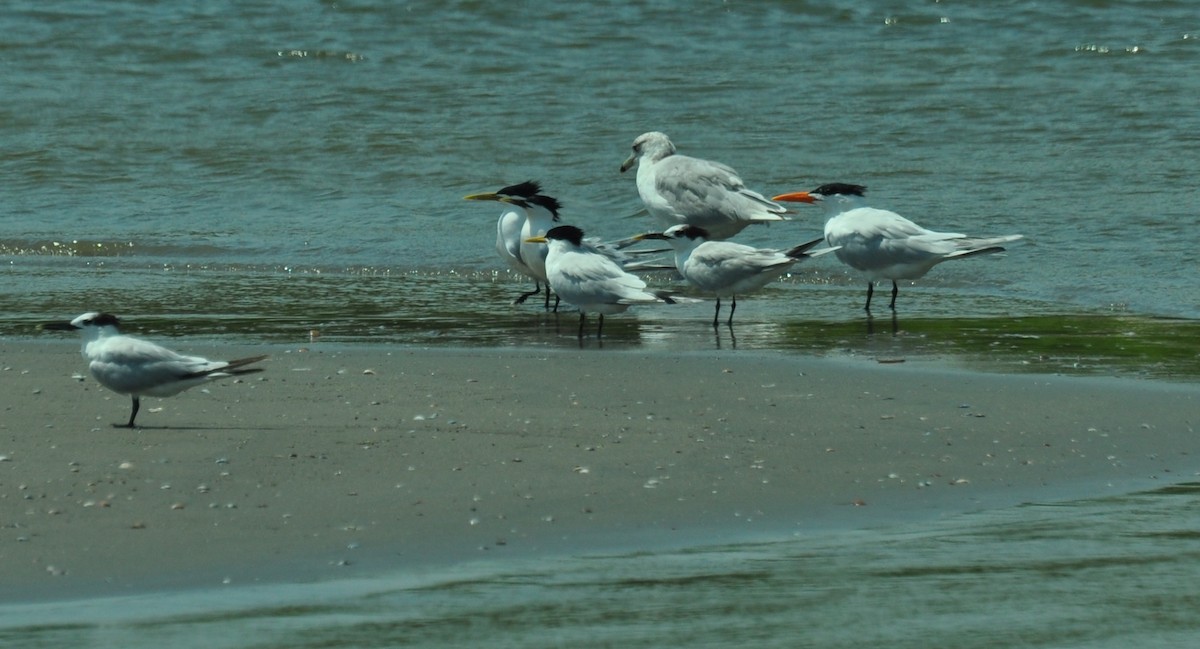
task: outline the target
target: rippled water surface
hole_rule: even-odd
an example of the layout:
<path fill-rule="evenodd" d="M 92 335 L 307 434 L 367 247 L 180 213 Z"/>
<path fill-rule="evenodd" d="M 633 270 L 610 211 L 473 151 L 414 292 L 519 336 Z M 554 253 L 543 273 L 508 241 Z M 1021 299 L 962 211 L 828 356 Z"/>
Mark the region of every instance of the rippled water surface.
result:
<path fill-rule="evenodd" d="M 1200 48 L 1200 20 L 1188 2 L 945 3 L 737 2 L 601 2 L 576 5 L 363 1 L 290 3 L 12 2 L 1 12 L 7 85 L 1 116 L 0 254 L 6 267 L 4 332 L 16 333 L 16 324 L 98 308 L 136 317 L 188 314 L 219 317 L 252 292 L 263 301 L 261 320 L 278 310 L 359 313 L 340 296 L 385 287 L 361 298 L 376 309 L 404 310 L 408 292 L 435 292 L 441 302 L 489 310 L 505 304 L 491 282 L 520 285 L 493 255 L 495 205 L 461 201 L 462 196 L 534 177 L 565 204 L 564 218 L 605 239 L 648 230 L 630 175 L 616 170 L 635 135 L 655 128 L 670 134 L 682 152 L 728 162 L 756 189 L 771 194 L 837 180 L 865 183 L 874 202 L 934 227 L 982 234 L 1020 232 L 1028 238 L 1004 256 L 942 266 L 902 294 L 902 314 L 911 317 L 1003 317 L 1011 313 L 1197 317 L 1193 251 L 1200 157 L 1195 156 L 1200 80 L 1192 73 Z M 801 287 L 769 292 L 744 305 L 746 319 L 772 320 L 796 315 L 841 321 L 861 318 L 862 282 L 829 257 L 798 268 Z M 741 239 L 777 248 L 819 235 L 822 218 L 802 210 L 794 223 L 751 229 Z M 290 278 L 320 273 L 329 287 L 298 302 L 287 294 Z M 379 275 L 407 278 L 402 285 L 378 282 Z M 811 283 L 833 294 L 813 300 Z M 448 273 L 467 278 L 462 283 L 437 281 Z M 193 295 L 190 284 L 206 284 L 211 292 Z"/>

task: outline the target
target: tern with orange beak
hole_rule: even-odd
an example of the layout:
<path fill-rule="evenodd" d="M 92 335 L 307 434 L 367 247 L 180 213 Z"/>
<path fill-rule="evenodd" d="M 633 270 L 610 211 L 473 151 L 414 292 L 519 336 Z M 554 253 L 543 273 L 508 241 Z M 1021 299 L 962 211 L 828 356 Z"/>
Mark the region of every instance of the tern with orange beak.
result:
<path fill-rule="evenodd" d="M 945 261 L 1005 251 L 1001 244 L 1023 239 L 1022 234 L 987 237 L 970 237 L 964 234 L 940 232 L 929 230 L 893 212 L 867 206 L 864 196 L 865 186 L 833 182 L 807 192 L 795 192 L 775 196 L 773 200 L 784 202 L 801 202 L 820 205 L 829 217 L 825 225 L 825 240 L 829 246 L 838 248 L 835 253 L 839 260 L 868 276 L 868 290 L 865 308 L 869 313 L 876 280 L 892 280 L 890 309 L 894 310 L 898 289 L 896 279 L 920 279 L 934 266 Z"/>

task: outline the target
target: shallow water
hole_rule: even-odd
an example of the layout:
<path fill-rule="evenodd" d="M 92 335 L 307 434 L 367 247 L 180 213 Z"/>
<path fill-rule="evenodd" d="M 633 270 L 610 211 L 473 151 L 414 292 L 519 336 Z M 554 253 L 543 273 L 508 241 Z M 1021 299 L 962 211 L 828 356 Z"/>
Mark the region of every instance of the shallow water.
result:
<path fill-rule="evenodd" d="M 998 2 L 980 6 L 817 2 L 707 3 L 681 13 L 673 2 L 593 3 L 566 10 L 546 2 L 513 10 L 490 3 L 359 1 L 269 5 L 211 2 L 200 6 L 126 2 L 91 10 L 68 2 L 15 2 L 0 13 L 10 80 L 0 112 L 0 162 L 7 188 L 0 196 L 0 336 L 36 336 L 38 323 L 96 309 L 118 313 L 138 333 L 277 341 L 332 340 L 432 345 L 571 345 L 574 323 L 508 304 L 527 284 L 493 257 L 495 206 L 460 200 L 464 195 L 535 177 L 565 204 L 564 218 L 605 239 L 649 230 L 630 177 L 616 171 L 634 136 L 647 129 L 666 130 L 683 152 L 729 162 L 759 191 L 774 193 L 836 180 L 866 183 L 874 201 L 934 227 L 978 233 L 1024 232 L 1027 239 L 1002 255 L 942 266 L 901 292 L 897 332 L 914 334 L 899 343 L 869 334 L 890 331 L 890 313 L 863 316 L 864 282 L 829 257 L 800 266 L 791 276 L 740 302 L 735 330 L 709 328 L 711 305 L 636 310 L 608 319 L 606 347 L 655 346 L 676 350 L 731 348 L 829 353 L 916 353 L 993 358 L 996 350 L 963 347 L 960 330 L 1017 351 L 999 358 L 1001 368 L 1194 378 L 1199 345 L 1167 342 L 1198 340 L 1193 244 L 1197 197 L 1200 82 L 1191 72 L 1200 48 L 1200 27 L 1188 3 Z M 795 222 L 749 229 L 739 239 L 778 248 L 819 234 L 822 217 L 801 207 Z M 679 285 L 665 272 L 651 282 Z"/>
<path fill-rule="evenodd" d="M 588 338 L 577 339 L 579 316 L 564 309 L 548 314 L 538 305 L 510 306 L 511 299 L 525 284 L 490 271 L 444 272 L 378 270 L 326 273 L 231 269 L 137 270 L 105 268 L 84 276 L 49 267 L 42 269 L 37 280 L 67 302 L 124 302 L 136 316 L 126 318 L 128 332 L 160 340 L 177 336 L 176 346 L 223 339 L 289 344 L 378 344 L 453 347 L 579 348 L 689 353 L 714 351 L 774 352 L 854 358 L 866 361 L 951 363 L 979 370 L 1143 377 L 1192 382 L 1200 378 L 1200 320 L 1131 314 L 1056 312 L 1036 303 L 1008 299 L 1002 315 L 987 312 L 997 307 L 995 300 L 975 294 L 916 290 L 901 294 L 915 301 L 928 301 L 959 316 L 920 308 L 867 316 L 859 312 L 859 286 L 834 285 L 799 276 L 788 277 L 756 294 L 740 300 L 734 327 L 724 325 L 728 305 L 722 307 L 722 325 L 712 328 L 712 302 L 659 308 L 605 318 L 603 339 L 594 339 L 595 319 L 586 322 Z M 0 324 L 0 334 L 16 339 L 37 336 L 45 311 L 15 314 Z M 138 293 L 123 296 L 120 282 L 136 280 Z M 9 296 L 13 302 L 33 301 L 13 285 Z M 161 294 L 170 292 L 174 304 L 163 304 Z M 663 282 L 673 281 L 666 273 L 657 273 Z"/>
<path fill-rule="evenodd" d="M 316 585 L 251 587 L 0 608 L 0 639 L 16 646 L 207 647 L 382 647 L 727 646 L 737 643 L 768 647 L 954 646 L 959 647 L 1150 647 L 1187 646 L 1200 636 L 1199 597 L 1194 585 L 1200 574 L 1200 485 L 1190 483 L 1130 494 L 1063 503 L 1036 503 L 878 529 L 805 532 L 786 540 L 703 545 L 689 549 L 491 562 Z"/>
<path fill-rule="evenodd" d="M 136 317 L 232 315 L 244 302 L 262 300 L 262 318 L 289 303 L 292 311 L 338 312 L 349 297 L 385 309 L 403 309 L 409 292 L 435 292 L 439 302 L 489 305 L 500 296 L 479 280 L 503 268 L 492 252 L 496 206 L 460 200 L 465 195 L 536 177 L 565 204 L 564 218 L 605 239 L 649 230 L 630 176 L 616 171 L 636 134 L 664 129 L 683 152 L 728 162 L 755 188 L 769 194 L 840 180 L 867 184 L 873 201 L 936 228 L 983 234 L 1021 232 L 1028 238 L 1003 256 L 945 265 L 901 294 L 902 313 L 911 318 L 1070 314 L 1197 318 L 1193 248 L 1200 158 L 1194 154 L 1200 81 L 1191 73 L 1200 50 L 1200 24 L 1189 2 L 1145 2 L 843 3 L 833 1 L 706 3 L 682 12 L 676 2 L 500 5 L 482 2 L 332 2 L 176 5 L 131 1 L 90 8 L 69 2 L 11 2 L 0 12 L 8 81 L 0 118 L 0 162 L 7 188 L 0 196 L 0 254 L 8 277 L 2 299 L 6 335 L 19 320 L 69 316 L 93 307 Z M 829 257 L 798 268 L 802 281 L 829 288 L 839 299 L 810 305 L 812 290 L 774 291 L 745 302 L 745 316 L 768 320 L 798 313 L 845 321 L 859 317 L 863 283 Z M 821 216 L 802 207 L 795 222 L 748 230 L 740 239 L 777 248 L 820 235 Z M 297 304 L 287 288 L 312 273 L 329 283 Z M 411 280 L 369 290 L 380 275 Z M 462 284 L 434 281 L 447 273 L 466 278 Z"/>
<path fill-rule="evenodd" d="M 864 283 L 826 256 L 739 303 L 736 326 L 711 328 L 711 304 L 639 310 L 606 319 L 604 340 L 585 339 L 587 348 L 691 353 L 722 349 L 914 362 L 929 358 L 989 371 L 1113 374 L 1191 382 L 1200 376 L 1200 300 L 1195 289 L 1200 117 L 1200 17 L 1185 0 L 950 3 L 842 1 L 494 3 L 465 0 L 156 3 L 134 0 L 88 5 L 60 0 L 14 0 L 0 9 L 6 84 L 0 118 L 0 337 L 40 337 L 35 325 L 100 308 L 126 317 L 130 331 L 161 339 L 498 347 L 576 347 L 576 317 L 508 303 L 526 285 L 493 257 L 495 207 L 461 198 L 534 177 L 565 204 L 564 218 L 605 239 L 649 230 L 630 176 L 616 171 L 638 133 L 663 129 L 684 152 L 734 165 L 752 188 L 771 194 L 836 181 L 865 183 L 872 201 L 937 229 L 1027 236 L 1005 254 L 945 265 L 900 293 L 898 314 L 863 315 Z M 251 588 L 1 609 L 0 645 L 35 646 L 614 646 L 865 646 L 1181 646 L 1196 636 L 1196 489 L 1179 489 L 980 513 L 927 525 L 813 534 L 785 542 L 711 547 L 699 537 L 689 551 L 548 560 L 346 584 Z M 780 248 L 820 235 L 821 216 L 800 210 L 795 222 L 748 230 L 739 241 Z"/>

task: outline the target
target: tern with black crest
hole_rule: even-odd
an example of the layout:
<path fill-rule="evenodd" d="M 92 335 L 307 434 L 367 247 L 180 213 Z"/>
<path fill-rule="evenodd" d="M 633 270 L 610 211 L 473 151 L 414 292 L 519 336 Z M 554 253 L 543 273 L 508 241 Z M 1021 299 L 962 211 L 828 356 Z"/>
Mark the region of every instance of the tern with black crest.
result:
<path fill-rule="evenodd" d="M 727 324 L 732 326 L 738 296 L 758 290 L 778 278 L 802 260 L 835 251 L 829 248 L 813 251 L 824 239 L 817 239 L 786 250 L 764 249 L 727 241 L 710 241 L 707 232 L 701 227 L 689 225 L 675 225 L 662 232 L 639 235 L 637 238 L 665 240 L 674 248 L 676 268 L 684 279 L 701 291 L 717 297 L 712 326 L 718 327 L 722 296 L 731 299 Z"/>
<path fill-rule="evenodd" d="M 1006 251 L 1001 244 L 1023 239 L 1019 234 L 988 237 L 970 237 L 964 234 L 940 232 L 929 230 L 894 212 L 868 206 L 864 197 L 865 186 L 843 183 L 830 183 L 807 192 L 796 192 L 775 196 L 773 201 L 800 202 L 820 205 L 829 217 L 824 230 L 828 246 L 840 248 L 834 253 L 843 263 L 865 274 L 868 280 L 868 290 L 865 310 L 869 311 L 876 280 L 892 280 L 890 309 L 894 310 L 898 292 L 897 279 L 919 279 L 940 262 Z"/>
<path fill-rule="evenodd" d="M 585 241 L 581 228 L 569 225 L 561 225 L 550 229 L 544 236 L 527 239 L 529 243 L 545 243 L 549 246 L 546 264 L 548 280 L 556 295 L 580 309 L 579 338 L 583 337 L 586 314 L 590 312 L 599 314 L 597 337 L 602 334 L 604 315 L 624 312 L 632 305 L 661 303 L 674 304 L 677 300 L 668 292 L 648 289 L 645 281 L 626 271 L 615 261 Z"/>
<path fill-rule="evenodd" d="M 87 361 L 90 372 L 100 384 L 117 393 L 131 395 L 132 407 L 128 423 L 114 426 L 133 428 L 140 406 L 140 396 L 169 397 L 196 386 L 218 379 L 260 372 L 263 368 L 246 366 L 265 360 L 267 355 L 256 356 L 227 361 L 212 361 L 201 357 L 184 355 L 148 341 L 119 333 L 119 318 L 108 313 L 88 312 L 69 322 L 58 322 L 42 325 L 42 329 L 77 331 L 83 336 L 82 354 Z"/>
<path fill-rule="evenodd" d="M 539 294 L 545 285 L 545 307 L 549 309 L 550 291 L 545 272 L 546 246 L 525 243 L 525 239 L 542 235 L 559 220 L 558 210 L 562 207 L 555 198 L 543 194 L 539 183 L 531 180 L 502 188 L 495 192 L 467 195 L 465 200 L 484 200 L 500 202 L 506 206 L 497 223 L 496 250 L 501 259 L 513 270 L 535 280 L 535 290 L 521 293 L 512 304 L 521 304 L 529 297 Z"/>
<path fill-rule="evenodd" d="M 512 303 L 521 304 L 529 297 L 540 293 L 542 285 L 546 287 L 545 308 L 550 309 L 550 290 L 546 268 L 548 246 L 544 243 L 530 243 L 529 240 L 546 234 L 548 230 L 559 224 L 561 219 L 559 212 L 562 206 L 558 199 L 543 193 L 539 183 L 532 180 L 505 187 L 496 192 L 468 195 L 465 200 L 491 200 L 513 206 L 503 212 L 497 224 L 496 250 L 500 257 L 514 270 L 535 280 L 535 290 L 520 294 Z M 659 270 L 663 267 L 653 259 L 640 260 L 663 251 L 660 250 L 624 251 L 620 249 L 631 244 L 632 240 L 608 243 L 590 237 L 584 243 L 592 249 L 608 257 L 627 270 Z M 560 296 L 556 295 L 554 309 L 558 307 Z"/>

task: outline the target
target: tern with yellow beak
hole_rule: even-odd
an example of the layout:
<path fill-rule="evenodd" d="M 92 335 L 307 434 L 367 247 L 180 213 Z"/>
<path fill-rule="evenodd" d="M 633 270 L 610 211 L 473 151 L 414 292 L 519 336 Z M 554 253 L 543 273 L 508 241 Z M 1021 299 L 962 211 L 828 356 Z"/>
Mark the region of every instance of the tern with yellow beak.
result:
<path fill-rule="evenodd" d="M 626 271 L 615 261 L 584 240 L 584 233 L 580 228 L 569 225 L 561 225 L 550 229 L 544 236 L 525 239 L 531 243 L 546 243 L 548 247 L 546 266 L 549 284 L 557 296 L 580 309 L 579 337 L 582 339 L 587 312 L 599 314 L 597 337 L 601 337 L 605 314 L 622 313 L 632 305 L 661 303 L 674 304 L 679 300 L 666 291 L 648 289 L 645 281 Z"/>
<path fill-rule="evenodd" d="M 545 308 L 549 310 L 550 292 L 545 269 L 546 246 L 525 243 L 525 239 L 542 235 L 559 220 L 558 210 L 562 207 L 556 199 L 541 193 L 541 186 L 536 182 L 532 180 L 508 186 L 494 192 L 468 195 L 464 200 L 497 201 L 506 206 L 497 223 L 497 236 L 495 245 L 498 256 L 514 271 L 535 280 L 535 290 L 519 294 L 512 304 L 523 304 L 529 297 L 540 294 L 545 284 Z"/>

